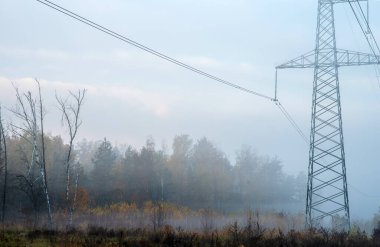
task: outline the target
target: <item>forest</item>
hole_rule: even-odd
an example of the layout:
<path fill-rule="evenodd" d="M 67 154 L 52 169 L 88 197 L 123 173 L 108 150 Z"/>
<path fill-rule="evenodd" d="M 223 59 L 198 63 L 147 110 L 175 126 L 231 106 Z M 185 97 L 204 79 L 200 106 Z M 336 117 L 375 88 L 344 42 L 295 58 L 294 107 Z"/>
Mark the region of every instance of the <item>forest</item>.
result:
<path fill-rule="evenodd" d="M 147 234 L 160 233 L 163 240 L 168 233 L 178 237 L 195 232 L 202 233 L 198 238 L 208 238 L 214 234 L 225 233 L 245 241 L 247 231 L 263 240 L 268 241 L 279 234 L 290 234 L 295 231 L 303 231 L 306 175 L 302 172 L 296 176 L 287 174 L 283 169 L 281 159 L 258 154 L 251 146 L 242 146 L 236 153 L 236 158 L 233 162 L 210 140 L 205 137 L 196 140 L 185 134 L 175 136 L 169 148 L 165 145 L 158 147 L 152 137 L 147 138 L 145 145 L 141 147 L 135 147 L 125 144 L 113 145 L 106 137 L 102 140 L 94 141 L 76 139 L 82 123 L 80 115 L 85 100 L 86 90 L 70 91 L 64 96 L 56 95 L 56 101 L 61 113 L 61 122 L 67 136 L 53 135 L 44 129 L 45 108 L 39 82 L 36 80 L 36 90 L 32 92 L 23 92 L 15 85 L 15 106 L 6 109 L 13 118 L 3 120 L 0 114 L 1 210 L 2 230 L 9 229 L 9 235 L 3 235 L 3 240 L 23 229 L 33 230 L 30 240 L 45 235 L 39 230 L 47 230 L 59 239 L 55 234 L 61 231 L 69 231 L 73 234 L 101 232 L 97 235 L 116 237 L 117 233 L 108 230 L 126 229 L 119 234 L 125 234 L 132 229 L 139 229 L 144 232 L 135 233 L 138 238 Z M 371 232 L 380 220 L 380 213 L 370 222 L 357 224 L 356 232 L 362 234 L 359 228 Z M 279 229 L 276 233 L 263 229 Z M 286 239 L 291 235 L 281 235 Z M 263 233 L 272 233 L 269 237 Z M 312 234 L 322 234 L 318 231 Z"/>

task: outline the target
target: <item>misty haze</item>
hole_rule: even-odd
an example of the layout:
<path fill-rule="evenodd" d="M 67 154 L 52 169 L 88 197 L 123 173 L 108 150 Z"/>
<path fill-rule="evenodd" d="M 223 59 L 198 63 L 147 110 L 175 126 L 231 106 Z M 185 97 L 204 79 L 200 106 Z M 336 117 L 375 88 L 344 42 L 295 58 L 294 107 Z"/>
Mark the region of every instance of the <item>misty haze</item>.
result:
<path fill-rule="evenodd" d="M 346 246 L 380 246 L 380 201 L 378 156 L 380 129 L 380 38 L 380 2 L 371 0 L 248 1 L 244 0 L 146 1 L 0 0 L 0 174 L 0 246 Z"/>

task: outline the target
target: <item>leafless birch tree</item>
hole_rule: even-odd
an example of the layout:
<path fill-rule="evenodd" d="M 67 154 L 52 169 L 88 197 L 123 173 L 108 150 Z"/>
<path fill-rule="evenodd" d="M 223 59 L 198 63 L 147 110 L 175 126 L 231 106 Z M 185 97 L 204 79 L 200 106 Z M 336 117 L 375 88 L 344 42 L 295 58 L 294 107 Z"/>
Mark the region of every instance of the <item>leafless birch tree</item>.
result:
<path fill-rule="evenodd" d="M 45 146 L 44 137 L 44 128 L 43 124 L 44 118 L 44 112 L 40 84 L 37 79 L 36 82 L 38 89 L 38 96 L 36 99 L 29 90 L 27 93 L 20 93 L 18 88 L 14 85 L 16 93 L 17 104 L 15 108 L 11 110 L 15 117 L 19 120 L 19 124 L 11 124 L 13 131 L 13 133 L 19 136 L 28 142 L 31 147 L 32 151 L 26 175 L 19 175 L 18 177 L 25 182 L 25 184 L 33 189 L 35 183 L 42 182 L 42 188 L 46 203 L 48 214 L 48 218 L 50 229 L 52 226 L 52 216 L 46 170 Z M 39 176 L 34 180 L 33 170 L 39 171 Z"/>
<path fill-rule="evenodd" d="M 75 209 L 75 205 L 76 201 L 79 178 L 80 163 L 74 161 L 73 159 L 74 141 L 77 135 L 79 129 L 82 123 L 79 117 L 84 101 L 86 90 L 80 90 L 76 93 L 69 91 L 69 97 L 64 99 L 56 95 L 56 99 L 59 105 L 59 109 L 61 110 L 62 114 L 62 124 L 67 128 L 69 135 L 69 145 L 65 162 L 66 178 L 66 198 L 67 208 L 69 213 L 68 220 L 69 226 L 71 226 L 73 221 L 73 213 Z M 72 194 L 71 175 L 71 169 L 75 170 L 74 171 L 74 190 Z"/>
<path fill-rule="evenodd" d="M 6 141 L 6 137 L 3 125 L 2 114 L 2 109 L 0 105 L 0 161 L 1 167 L 3 170 L 4 176 L 3 189 L 2 202 L 2 206 L 1 221 L 4 227 L 5 214 L 5 210 L 7 193 L 7 188 L 8 170 L 7 149 Z"/>

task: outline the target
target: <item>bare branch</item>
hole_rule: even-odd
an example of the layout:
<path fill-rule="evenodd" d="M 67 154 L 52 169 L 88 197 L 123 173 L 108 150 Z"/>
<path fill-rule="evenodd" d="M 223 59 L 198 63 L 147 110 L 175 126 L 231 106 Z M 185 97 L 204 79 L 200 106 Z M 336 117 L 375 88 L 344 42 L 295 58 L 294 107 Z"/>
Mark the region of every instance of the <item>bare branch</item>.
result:
<path fill-rule="evenodd" d="M 81 108 L 84 102 L 86 91 L 85 89 L 80 90 L 76 93 L 69 91 L 70 98 L 73 100 L 73 103 L 69 103 L 69 98 L 64 99 L 56 95 L 56 99 L 59 105 L 60 109 L 62 113 L 62 121 L 67 127 L 69 134 L 69 146 L 66 158 L 66 201 L 68 209 L 70 213 L 69 218 L 69 224 L 72 225 L 72 217 L 75 206 L 77 186 L 79 177 L 78 172 L 76 175 L 74 193 L 73 198 L 71 198 L 71 187 L 70 170 L 72 159 L 72 154 L 74 147 L 73 141 L 76 137 L 82 122 L 79 118 Z"/>

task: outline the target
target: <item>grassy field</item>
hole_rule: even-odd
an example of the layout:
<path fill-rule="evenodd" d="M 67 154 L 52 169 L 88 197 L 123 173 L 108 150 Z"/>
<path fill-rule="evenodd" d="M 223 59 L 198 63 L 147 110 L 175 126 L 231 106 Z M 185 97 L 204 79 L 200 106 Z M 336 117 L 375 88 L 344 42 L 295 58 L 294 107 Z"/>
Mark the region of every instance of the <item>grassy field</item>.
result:
<path fill-rule="evenodd" d="M 352 230 L 349 232 L 342 232 L 330 231 L 323 229 L 313 229 L 301 232 L 291 231 L 284 233 L 279 230 L 259 230 L 254 228 L 240 227 L 236 224 L 232 224 L 223 230 L 206 232 L 188 232 L 181 229 L 174 229 L 170 226 L 166 226 L 157 231 L 145 229 L 134 229 L 112 230 L 96 227 L 89 227 L 87 231 L 82 231 L 72 230 L 64 232 L 41 230 L 26 231 L 8 230 L 1 234 L 0 245 L 5 247 L 20 246 L 45 247 L 46 246 L 87 247 L 94 246 L 133 246 L 140 247 L 179 246 L 187 247 L 194 246 L 231 246 L 235 247 L 262 246 L 380 246 L 380 230 L 376 230 L 370 235 L 358 230 Z"/>

